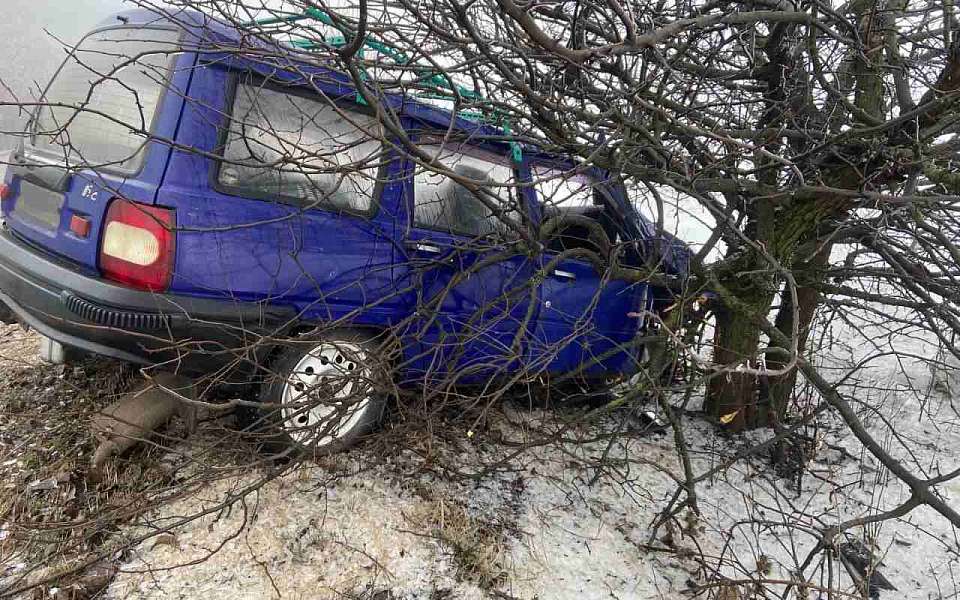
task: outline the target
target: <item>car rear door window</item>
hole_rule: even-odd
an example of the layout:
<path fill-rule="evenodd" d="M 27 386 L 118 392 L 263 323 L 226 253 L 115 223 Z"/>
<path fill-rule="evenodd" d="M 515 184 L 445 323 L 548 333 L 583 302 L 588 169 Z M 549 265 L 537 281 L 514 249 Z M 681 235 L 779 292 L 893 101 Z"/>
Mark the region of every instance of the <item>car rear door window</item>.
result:
<path fill-rule="evenodd" d="M 240 195 L 283 201 L 307 208 L 318 207 L 367 213 L 373 209 L 374 192 L 383 154 L 382 137 L 379 124 L 373 116 L 338 106 L 322 96 L 309 96 L 284 90 L 241 82 L 237 87 L 218 178 L 220 185 Z"/>
<path fill-rule="evenodd" d="M 507 158 L 472 147 L 434 144 L 420 145 L 430 155 L 438 157 L 439 162 L 454 175 L 449 176 L 426 167 L 418 166 L 415 179 L 414 225 L 421 227 L 476 237 L 495 235 L 512 237 L 512 230 L 506 222 L 518 223 L 520 201 L 513 164 Z M 478 193 L 471 191 L 466 185 L 481 186 Z"/>

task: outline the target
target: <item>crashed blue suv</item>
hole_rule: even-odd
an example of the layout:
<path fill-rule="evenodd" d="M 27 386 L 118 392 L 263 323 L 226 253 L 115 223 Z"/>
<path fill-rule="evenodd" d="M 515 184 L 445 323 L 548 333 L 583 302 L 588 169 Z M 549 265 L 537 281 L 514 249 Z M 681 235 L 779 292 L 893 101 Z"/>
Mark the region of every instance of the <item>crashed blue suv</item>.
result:
<path fill-rule="evenodd" d="M 622 264 L 656 264 L 668 275 L 683 276 L 691 252 L 679 241 L 655 236 L 652 225 L 635 211 L 617 174 L 578 164 L 573 158 L 511 143 L 503 130 L 403 94 L 383 94 L 376 100 L 391 117 L 383 119 L 346 75 L 296 53 L 244 51 L 239 31 L 198 14 L 178 13 L 174 18 L 143 10 L 126 12 L 101 24 L 72 51 L 47 88 L 0 187 L 4 224 L 0 233 L 0 298 L 9 316 L 68 347 L 193 376 L 244 376 L 259 382 L 263 403 L 283 410 L 269 419 L 294 444 L 338 448 L 375 424 L 387 393 L 372 382 L 380 371 L 400 388 L 542 381 L 563 377 L 591 384 L 636 373 L 643 349 L 636 341 L 667 290 L 609 277 L 605 268 L 614 252 Z"/>

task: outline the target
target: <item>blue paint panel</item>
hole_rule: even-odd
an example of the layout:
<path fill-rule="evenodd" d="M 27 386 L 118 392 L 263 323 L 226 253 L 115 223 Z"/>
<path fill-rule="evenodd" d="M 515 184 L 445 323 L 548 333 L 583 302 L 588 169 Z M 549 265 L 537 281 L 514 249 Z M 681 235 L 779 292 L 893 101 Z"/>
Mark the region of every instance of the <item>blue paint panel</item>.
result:
<path fill-rule="evenodd" d="M 507 377 L 519 369 L 528 335 L 516 333 L 525 320 L 536 285 L 531 282 L 537 263 L 491 238 L 475 239 L 462 235 L 416 226 L 413 221 L 414 178 L 412 165 L 407 162 L 403 221 L 406 234 L 403 239 L 403 255 L 398 257 L 396 271 L 400 286 L 413 288 L 407 296 L 408 317 L 398 332 L 403 346 L 405 378 L 410 382 L 448 382 L 452 379 L 462 384 L 480 384 Z M 496 155 L 508 165 L 509 146 L 478 143 L 470 146 Z M 420 119 L 410 118 L 404 122 L 408 130 L 421 133 L 426 127 Z M 513 170 L 520 181 L 529 181 L 529 168 L 522 164 Z M 534 210 L 533 197 L 525 192 L 520 196 L 528 213 Z"/>
<path fill-rule="evenodd" d="M 578 260 L 563 260 L 556 264 L 556 270 L 545 277 L 540 288 L 541 309 L 527 354 L 531 367 L 537 371 L 557 375 L 585 366 L 584 376 L 591 377 L 634 372 L 637 368 L 635 359 L 640 354 L 635 347 L 629 346 L 639 332 L 642 321 L 627 314 L 640 311 L 643 306 L 647 285 L 631 285 L 622 281 L 602 281 L 591 264 Z M 551 252 L 544 256 L 544 265 L 549 263 Z"/>
<path fill-rule="evenodd" d="M 454 374 L 459 383 L 479 383 L 516 371 L 528 338 L 526 334 L 517 335 L 531 300 L 530 278 L 533 274 L 533 264 L 522 256 L 512 256 L 483 265 L 482 261 L 498 255 L 504 248 L 478 249 L 476 243 L 450 234 L 413 228 L 406 238 L 408 252 L 396 265 L 403 281 L 415 289 L 408 297 L 410 318 L 399 332 L 404 348 L 405 367 L 411 378 L 440 381 Z M 418 245 L 439 248 L 441 253 L 426 253 L 417 249 Z"/>
<path fill-rule="evenodd" d="M 399 183 L 385 185 L 378 214 L 371 218 L 317 209 L 306 210 L 269 200 L 247 198 L 218 191 L 213 184 L 215 161 L 205 155 L 216 151 L 229 102 L 230 72 L 217 65 L 198 66 L 183 118 L 179 143 L 184 147 L 173 152 L 162 191 L 163 203 L 176 208 L 178 220 L 177 261 L 171 291 L 176 293 L 259 301 L 296 308 L 307 323 L 348 318 L 355 323 L 387 324 L 395 317 L 395 308 L 400 301 L 394 288 L 393 267 L 396 205 L 400 194 Z M 396 179 L 399 161 L 391 162 L 386 178 Z"/>

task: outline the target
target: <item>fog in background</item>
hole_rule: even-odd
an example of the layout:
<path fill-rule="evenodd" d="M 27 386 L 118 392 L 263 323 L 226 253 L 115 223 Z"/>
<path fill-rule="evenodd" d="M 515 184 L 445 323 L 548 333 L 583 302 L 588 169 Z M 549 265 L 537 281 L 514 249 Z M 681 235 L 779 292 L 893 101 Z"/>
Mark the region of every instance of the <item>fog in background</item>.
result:
<path fill-rule="evenodd" d="M 65 50 L 63 44 L 74 44 L 86 32 L 112 13 L 134 7 L 123 0 L 0 0 L 4 16 L 0 23 L 0 80 L 4 85 L 0 92 L 0 101 L 12 102 L 14 93 L 22 102 L 36 98 L 39 87 L 44 86 L 64 58 Z M 24 118 L 16 108 L 0 107 L 0 131 L 17 131 L 23 126 Z M 16 143 L 15 139 L 0 133 L 0 149 L 9 148 Z"/>

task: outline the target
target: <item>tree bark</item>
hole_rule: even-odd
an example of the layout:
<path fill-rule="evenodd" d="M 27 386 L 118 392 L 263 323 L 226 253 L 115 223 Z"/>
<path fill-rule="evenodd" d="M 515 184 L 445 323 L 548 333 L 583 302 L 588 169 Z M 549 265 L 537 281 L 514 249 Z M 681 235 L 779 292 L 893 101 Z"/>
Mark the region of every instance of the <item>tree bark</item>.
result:
<path fill-rule="evenodd" d="M 723 306 L 717 308 L 714 353 L 714 364 L 725 366 L 725 370 L 713 378 L 708 385 L 705 410 L 728 430 L 737 431 L 766 425 L 766 415 L 757 402 L 757 379 L 754 374 L 739 372 L 737 366 L 756 368 L 755 360 L 760 340 L 760 328 L 752 314 L 768 314 L 774 294 L 763 287 L 753 286 L 749 288 L 742 288 L 736 292 L 737 298 L 749 305 L 753 310 L 749 312 L 736 310 Z"/>
<path fill-rule="evenodd" d="M 794 318 L 798 318 L 798 352 L 802 354 L 806 348 L 810 331 L 820 300 L 818 284 L 822 282 L 824 270 L 829 258 L 832 247 L 832 243 L 823 243 L 810 261 L 803 263 L 794 269 L 794 275 L 799 284 L 797 290 L 797 310 L 795 311 L 791 294 L 785 291 L 775 322 L 777 329 L 789 338 L 792 334 Z M 795 367 L 783 375 L 771 377 L 769 387 L 770 425 L 781 421 L 787 410 L 796 382 L 798 371 Z M 768 366 L 772 369 L 781 369 L 786 365 L 785 360 L 778 357 L 769 359 Z"/>

